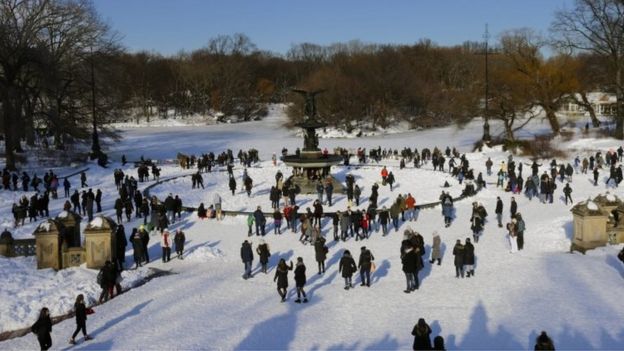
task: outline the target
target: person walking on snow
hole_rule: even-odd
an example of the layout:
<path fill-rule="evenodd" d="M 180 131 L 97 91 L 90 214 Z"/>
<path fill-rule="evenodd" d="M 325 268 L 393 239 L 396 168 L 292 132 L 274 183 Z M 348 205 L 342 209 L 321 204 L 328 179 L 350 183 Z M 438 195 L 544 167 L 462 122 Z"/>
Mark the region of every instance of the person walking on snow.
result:
<path fill-rule="evenodd" d="M 281 258 L 277 266 L 274 278 L 274 282 L 277 282 L 277 291 L 281 298 L 281 302 L 286 302 L 288 283 L 288 271 L 293 269 L 293 264 L 290 260 L 290 266 L 287 265 L 285 259 Z"/>
<path fill-rule="evenodd" d="M 348 290 L 353 287 L 352 280 L 353 275 L 357 269 L 354 259 L 353 259 L 349 250 L 345 250 L 340 260 L 339 265 L 339 272 L 345 280 L 345 285 L 344 290 Z"/>
<path fill-rule="evenodd" d="M 297 298 L 296 303 L 302 303 L 301 296 L 303 294 L 303 303 L 307 303 L 308 301 L 304 288 L 306 281 L 306 273 L 305 275 L 306 268 L 303 262 L 303 258 L 298 256 L 297 260 L 296 267 L 294 271 L 294 277 L 296 286 Z"/>
<path fill-rule="evenodd" d="M 39 317 L 35 323 L 31 327 L 31 331 L 38 336 L 37 337 L 40 347 L 42 351 L 48 350 L 52 345 L 51 335 L 52 329 L 52 322 L 50 317 L 48 308 L 44 307 L 40 311 Z"/>
<path fill-rule="evenodd" d="M 175 247 L 178 260 L 179 259 L 183 259 L 183 255 L 185 240 L 185 236 L 184 232 L 180 229 L 178 228 L 176 231 L 174 238 Z"/>
<path fill-rule="evenodd" d="M 570 183 L 567 183 L 565 187 L 563 188 L 563 192 L 565 196 L 565 203 L 567 206 L 568 202 L 568 198 L 571 204 L 573 201 L 571 197 L 572 189 L 570 186 Z"/>
<path fill-rule="evenodd" d="M 360 255 L 359 260 L 358 267 L 360 270 L 360 274 L 361 282 L 360 286 L 365 286 L 370 287 L 370 276 L 374 259 L 374 257 L 371 252 L 364 246 L 362 246 Z"/>
<path fill-rule="evenodd" d="M 245 280 L 251 278 L 252 276 L 251 272 L 253 259 L 253 252 L 251 243 L 249 243 L 246 239 L 242 244 L 240 252 L 241 258 L 244 264 L 245 270 L 243 277 Z"/>
<path fill-rule="evenodd" d="M 262 239 L 261 238 L 260 243 L 256 249 L 256 253 L 257 253 L 260 259 L 261 268 L 262 272 L 266 274 L 267 272 L 267 268 L 269 257 L 271 256 L 270 251 L 269 245 Z"/>
<path fill-rule="evenodd" d="M 85 341 L 92 340 L 91 336 L 87 334 L 86 325 L 87 315 L 92 314 L 94 310 L 86 307 L 83 294 L 79 294 L 76 299 L 74 307 L 75 313 L 76 324 L 76 328 L 69 342 L 70 344 L 75 345 L 76 343 L 75 338 L 81 330 Z"/>

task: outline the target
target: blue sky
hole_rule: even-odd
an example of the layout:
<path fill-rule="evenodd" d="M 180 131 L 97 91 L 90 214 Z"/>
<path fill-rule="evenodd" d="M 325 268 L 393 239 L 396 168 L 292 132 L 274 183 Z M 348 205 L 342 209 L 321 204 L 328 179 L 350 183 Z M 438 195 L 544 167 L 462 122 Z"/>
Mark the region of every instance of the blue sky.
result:
<path fill-rule="evenodd" d="M 244 33 L 261 49 L 285 54 L 293 43 L 310 42 L 324 45 L 358 39 L 364 42 L 412 44 L 422 38 L 427 38 L 440 45 L 453 45 L 468 41 L 481 41 L 486 22 L 494 41 L 500 32 L 509 29 L 527 27 L 546 33 L 556 10 L 572 6 L 573 0 L 404 0 L 400 1 L 344 0 L 310 0 L 306 1 L 288 0 L 255 1 L 231 0 L 214 1 L 210 0 L 94 0 L 95 6 L 102 18 L 122 35 L 122 43 L 131 51 L 149 50 L 167 55 L 174 54 L 180 50 L 189 51 L 203 47 L 210 38 L 222 34 Z"/>

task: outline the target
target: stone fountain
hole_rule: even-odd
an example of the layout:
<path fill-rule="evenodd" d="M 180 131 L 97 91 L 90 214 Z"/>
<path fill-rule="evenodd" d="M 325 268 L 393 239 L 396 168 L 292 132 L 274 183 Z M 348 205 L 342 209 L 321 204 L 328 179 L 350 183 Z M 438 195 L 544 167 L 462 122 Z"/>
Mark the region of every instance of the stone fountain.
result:
<path fill-rule="evenodd" d="M 282 157 L 282 161 L 287 165 L 293 168 L 293 175 L 290 182 L 299 186 L 303 194 L 312 194 L 316 193 L 316 185 L 319 179 L 324 183 L 331 181 L 334 187 L 334 193 L 339 193 L 343 192 L 343 188 L 342 184 L 334 179 L 331 174 L 331 166 L 339 164 L 343 161 L 342 155 L 324 154 L 319 148 L 319 140 L 315 129 L 327 127 L 327 124 L 316 119 L 317 115 L 315 101 L 315 96 L 323 91 L 315 91 L 311 92 L 303 90 L 296 89 L 292 90 L 305 96 L 304 121 L 295 125 L 302 128 L 304 133 L 304 145 L 302 150 L 294 155 L 287 155 Z"/>

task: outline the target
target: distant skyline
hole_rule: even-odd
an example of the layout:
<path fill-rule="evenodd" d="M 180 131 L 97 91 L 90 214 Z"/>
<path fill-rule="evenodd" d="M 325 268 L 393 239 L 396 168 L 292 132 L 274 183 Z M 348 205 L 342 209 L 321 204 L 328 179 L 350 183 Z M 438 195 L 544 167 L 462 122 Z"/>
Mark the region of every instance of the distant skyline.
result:
<path fill-rule="evenodd" d="M 259 49 L 284 54 L 295 44 L 309 42 L 321 45 L 358 40 L 366 43 L 411 44 L 426 38 L 439 45 L 447 46 L 460 44 L 466 41 L 482 41 L 486 23 L 488 23 L 492 42 L 496 41 L 498 35 L 504 30 L 528 27 L 546 35 L 556 10 L 573 7 L 573 0 L 423 0 L 382 1 L 362 0 L 319 0 L 311 1 L 281 0 L 256 1 L 232 0 L 215 1 L 207 0 L 93 0 L 99 14 L 113 29 L 121 34 L 123 45 L 132 52 L 144 50 L 169 55 L 175 54 L 181 50 L 192 51 L 205 46 L 209 39 L 218 35 L 240 33 L 246 34 Z"/>

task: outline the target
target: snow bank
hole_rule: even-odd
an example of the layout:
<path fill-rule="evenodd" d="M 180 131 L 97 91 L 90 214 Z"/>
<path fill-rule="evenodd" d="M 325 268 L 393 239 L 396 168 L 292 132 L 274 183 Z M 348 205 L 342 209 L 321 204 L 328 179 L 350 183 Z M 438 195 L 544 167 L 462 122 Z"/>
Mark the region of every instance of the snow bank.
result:
<path fill-rule="evenodd" d="M 224 257 L 224 253 L 220 250 L 212 246 L 212 244 L 206 243 L 194 249 L 187 255 L 185 259 L 189 261 L 201 263 L 202 262 L 207 262 L 216 259 Z"/>

